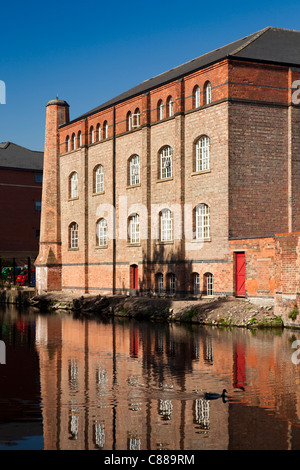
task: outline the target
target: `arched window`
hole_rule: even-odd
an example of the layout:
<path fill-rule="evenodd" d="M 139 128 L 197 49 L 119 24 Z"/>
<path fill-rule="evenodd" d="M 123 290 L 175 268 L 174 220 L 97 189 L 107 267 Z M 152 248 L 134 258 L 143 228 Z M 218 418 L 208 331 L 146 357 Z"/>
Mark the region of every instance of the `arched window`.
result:
<path fill-rule="evenodd" d="M 131 131 L 132 129 L 132 113 L 129 111 L 127 114 L 126 122 L 127 124 L 127 131 Z"/>
<path fill-rule="evenodd" d="M 96 131 L 96 135 L 97 141 L 101 141 L 101 127 L 99 122 L 97 125 Z"/>
<path fill-rule="evenodd" d="M 129 161 L 129 170 L 130 174 L 129 183 L 131 185 L 135 185 L 140 184 L 140 157 L 137 155 L 135 155 L 131 157 Z"/>
<path fill-rule="evenodd" d="M 167 99 L 167 117 L 169 117 L 173 116 L 174 112 L 173 110 L 174 104 L 172 96 L 169 96 Z"/>
<path fill-rule="evenodd" d="M 170 146 L 166 146 L 161 150 L 160 155 L 160 179 L 164 179 L 172 177 L 172 149 Z"/>
<path fill-rule="evenodd" d="M 193 102 L 194 108 L 196 108 L 200 107 L 200 88 L 197 84 L 194 88 L 193 95 Z"/>
<path fill-rule="evenodd" d="M 102 165 L 98 165 L 94 170 L 94 193 L 100 193 L 104 192 L 104 169 Z"/>
<path fill-rule="evenodd" d="M 74 172 L 70 175 L 69 180 L 69 195 L 70 199 L 78 198 L 78 176 L 77 172 Z"/>
<path fill-rule="evenodd" d="M 193 294 L 195 295 L 199 295 L 200 293 L 200 277 L 199 273 L 193 273 Z"/>
<path fill-rule="evenodd" d="M 66 138 L 66 152 L 69 152 L 70 150 L 70 139 L 69 134 Z"/>
<path fill-rule="evenodd" d="M 163 101 L 161 100 L 159 100 L 157 106 L 157 120 L 162 120 L 164 117 L 164 108 Z"/>
<path fill-rule="evenodd" d="M 140 243 L 140 219 L 139 214 L 134 214 L 129 217 L 129 228 L 128 226 L 129 242 L 131 244 L 135 244 Z"/>
<path fill-rule="evenodd" d="M 140 112 L 139 108 L 136 108 L 133 116 L 133 120 L 132 124 L 133 128 L 137 128 L 140 127 Z"/>
<path fill-rule="evenodd" d="M 209 81 L 205 83 L 204 88 L 205 104 L 210 104 L 211 102 L 211 84 Z"/>
<path fill-rule="evenodd" d="M 72 222 L 69 226 L 69 248 L 72 249 L 78 249 L 79 244 L 78 231 L 78 225 L 76 222 Z"/>
<path fill-rule="evenodd" d="M 108 137 L 108 124 L 106 120 L 103 125 L 103 130 L 104 138 L 107 139 Z"/>
<path fill-rule="evenodd" d="M 160 214 L 160 238 L 162 242 L 166 242 L 174 240 L 173 239 L 173 221 L 172 212 L 168 209 L 163 209 Z"/>
<path fill-rule="evenodd" d="M 95 141 L 95 133 L 94 128 L 92 125 L 90 128 L 90 143 L 94 143 Z"/>
<path fill-rule="evenodd" d="M 74 132 L 72 135 L 72 142 L 71 147 L 72 145 L 72 150 L 75 150 L 76 148 L 76 137 Z"/>
<path fill-rule="evenodd" d="M 82 145 L 82 134 L 80 130 L 78 133 L 77 140 L 78 138 L 78 144 L 80 148 Z"/>
<path fill-rule="evenodd" d="M 161 273 L 157 273 L 155 276 L 155 289 L 158 294 L 162 294 L 164 291 L 164 287 L 163 274 Z"/>
<path fill-rule="evenodd" d="M 213 295 L 213 274 L 211 273 L 206 273 L 204 276 L 204 282 L 206 295 Z"/>
<path fill-rule="evenodd" d="M 209 170 L 210 168 L 210 138 L 207 136 L 202 136 L 196 143 L 196 172 L 200 171 Z"/>
<path fill-rule="evenodd" d="M 174 274 L 173 273 L 169 273 L 167 276 L 167 292 L 171 294 L 175 294 L 176 286 L 176 279 Z"/>
<path fill-rule="evenodd" d="M 210 238 L 210 210 L 208 205 L 204 204 L 199 204 L 196 208 L 196 239 L 201 240 L 206 240 Z"/>
<path fill-rule="evenodd" d="M 96 229 L 96 245 L 99 247 L 103 247 L 107 246 L 107 220 L 103 218 L 102 218 L 97 222 Z"/>

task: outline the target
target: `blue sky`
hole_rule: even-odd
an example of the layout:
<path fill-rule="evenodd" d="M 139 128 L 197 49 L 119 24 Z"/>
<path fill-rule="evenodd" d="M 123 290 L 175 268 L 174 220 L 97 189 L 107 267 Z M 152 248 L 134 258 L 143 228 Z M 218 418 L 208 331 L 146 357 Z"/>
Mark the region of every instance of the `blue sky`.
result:
<path fill-rule="evenodd" d="M 0 104 L 0 141 L 11 141 L 34 150 L 44 150 L 45 104 L 57 96 L 70 104 L 70 114 L 71 120 L 145 80 L 207 52 L 266 27 L 271 26 L 300 30 L 298 15 L 299 4 L 290 1 L 240 2 L 176 1 L 153 0 L 149 2 L 131 0 L 126 2 L 88 1 L 16 1 L 1 3 L 1 55 L 0 79 L 6 83 L 6 104 Z"/>

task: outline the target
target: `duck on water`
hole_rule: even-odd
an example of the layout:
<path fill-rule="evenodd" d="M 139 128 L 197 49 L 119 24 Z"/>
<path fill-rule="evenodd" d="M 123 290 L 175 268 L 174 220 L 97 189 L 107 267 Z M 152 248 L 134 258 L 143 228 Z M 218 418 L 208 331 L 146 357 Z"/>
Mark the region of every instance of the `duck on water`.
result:
<path fill-rule="evenodd" d="M 215 400 L 221 398 L 223 398 L 222 399 L 224 403 L 226 402 L 225 399 L 230 397 L 226 396 L 227 392 L 228 393 L 226 389 L 223 389 L 222 394 L 214 393 L 205 393 L 204 398 L 207 400 Z M 236 391 L 243 391 L 245 390 L 244 387 L 240 387 L 240 388 L 233 390 Z"/>

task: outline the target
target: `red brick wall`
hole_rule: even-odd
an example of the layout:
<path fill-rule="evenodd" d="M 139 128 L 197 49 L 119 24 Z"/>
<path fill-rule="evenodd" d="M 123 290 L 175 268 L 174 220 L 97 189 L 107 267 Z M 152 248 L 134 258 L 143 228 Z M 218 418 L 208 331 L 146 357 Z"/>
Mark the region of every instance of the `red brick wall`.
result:
<path fill-rule="evenodd" d="M 234 294 L 234 250 L 244 250 L 246 254 L 246 295 L 271 297 L 274 292 L 274 238 L 264 238 L 279 231 L 286 231 L 291 224 L 297 226 L 300 220 L 297 207 L 298 189 L 297 147 L 299 138 L 298 109 L 289 110 L 291 78 L 288 68 L 259 64 L 225 60 L 207 68 L 116 105 L 116 189 L 117 238 L 116 243 L 116 290 L 128 290 L 130 286 L 130 264 L 139 265 L 140 288 L 147 290 L 154 288 L 154 274 L 161 271 L 165 276 L 172 271 L 176 275 L 178 291 L 190 291 L 192 273 L 198 272 L 202 280 L 206 272 L 214 273 L 214 291 L 220 293 Z M 113 108 L 108 108 L 86 118 L 64 126 L 60 130 L 59 182 L 58 186 L 61 214 L 58 219 L 61 228 L 57 237 L 62 242 L 62 288 L 96 292 L 99 288 L 111 293 L 113 286 L 113 243 L 110 238 L 106 248 L 96 248 L 96 225 L 103 204 L 113 204 Z M 211 210 L 211 239 L 194 250 L 193 240 L 180 238 L 166 244 L 159 243 L 155 237 L 151 239 L 152 203 L 164 208 L 176 204 L 182 209 L 186 203 L 193 208 L 200 203 L 207 203 Z M 126 235 L 127 219 L 133 204 L 142 204 L 148 211 L 148 238 L 136 246 L 128 246 Z M 203 134 L 211 138 L 211 166 L 209 171 L 196 175 L 194 170 L 195 142 Z M 166 144 L 173 148 L 173 177 L 167 181 L 160 181 L 158 173 L 159 152 Z M 128 188 L 128 158 L 137 153 L 141 160 L 141 185 Z M 97 164 L 103 164 L 105 175 L 105 188 L 103 194 L 93 195 L 93 170 Z M 109 138 L 90 144 L 90 125 L 103 124 L 106 119 L 109 125 Z M 165 103 L 170 94 L 174 102 L 174 116 L 157 121 L 157 104 L 160 98 Z M 72 171 L 77 171 L 79 176 L 79 198 L 70 202 L 68 195 L 68 178 Z M 73 221 L 79 223 L 79 250 L 68 249 L 68 226 Z M 128 111 L 134 112 L 137 107 L 141 113 L 141 128 L 127 131 L 126 118 Z M 66 152 L 66 139 L 81 130 L 83 138 L 83 148 Z M 212 86 L 212 103 L 205 106 L 203 88 L 208 79 Z M 195 85 L 199 85 L 201 92 L 200 109 L 193 109 L 193 92 Z M 45 204 L 50 217 L 53 201 Z M 125 239 L 120 238 L 120 230 L 125 228 Z M 48 132 L 56 130 L 52 120 Z M 183 220 L 179 217 L 177 227 Z"/>
<path fill-rule="evenodd" d="M 41 174 L 41 172 L 28 170 L 0 168 L 0 218 L 1 222 L 0 237 L 0 253 L 3 257 L 20 256 L 30 256 L 35 257 L 38 252 L 38 246 L 39 240 L 36 235 L 36 231 L 40 229 L 40 210 L 36 210 L 35 206 L 35 202 L 41 202 L 42 192 L 42 184 L 35 182 L 35 173 Z"/>

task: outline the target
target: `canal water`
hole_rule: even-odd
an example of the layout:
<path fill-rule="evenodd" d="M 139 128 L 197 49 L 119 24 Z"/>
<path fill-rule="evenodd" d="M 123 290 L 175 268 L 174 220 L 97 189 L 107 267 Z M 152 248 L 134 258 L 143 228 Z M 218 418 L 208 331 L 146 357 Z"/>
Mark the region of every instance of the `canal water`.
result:
<path fill-rule="evenodd" d="M 76 318 L 71 314 L 42 314 L 27 310 L 18 311 L 14 306 L 0 309 L 0 339 L 5 343 L 6 363 L 0 365 L 0 449 L 91 450 L 177 450 L 300 449 L 300 368 L 295 341 L 300 339 L 300 332 L 289 330 L 249 330 L 240 328 L 226 329 L 193 325 L 138 322 L 126 319 L 100 320 Z M 227 390 L 226 398 L 206 397 L 206 393 L 221 394 L 223 389 Z"/>

